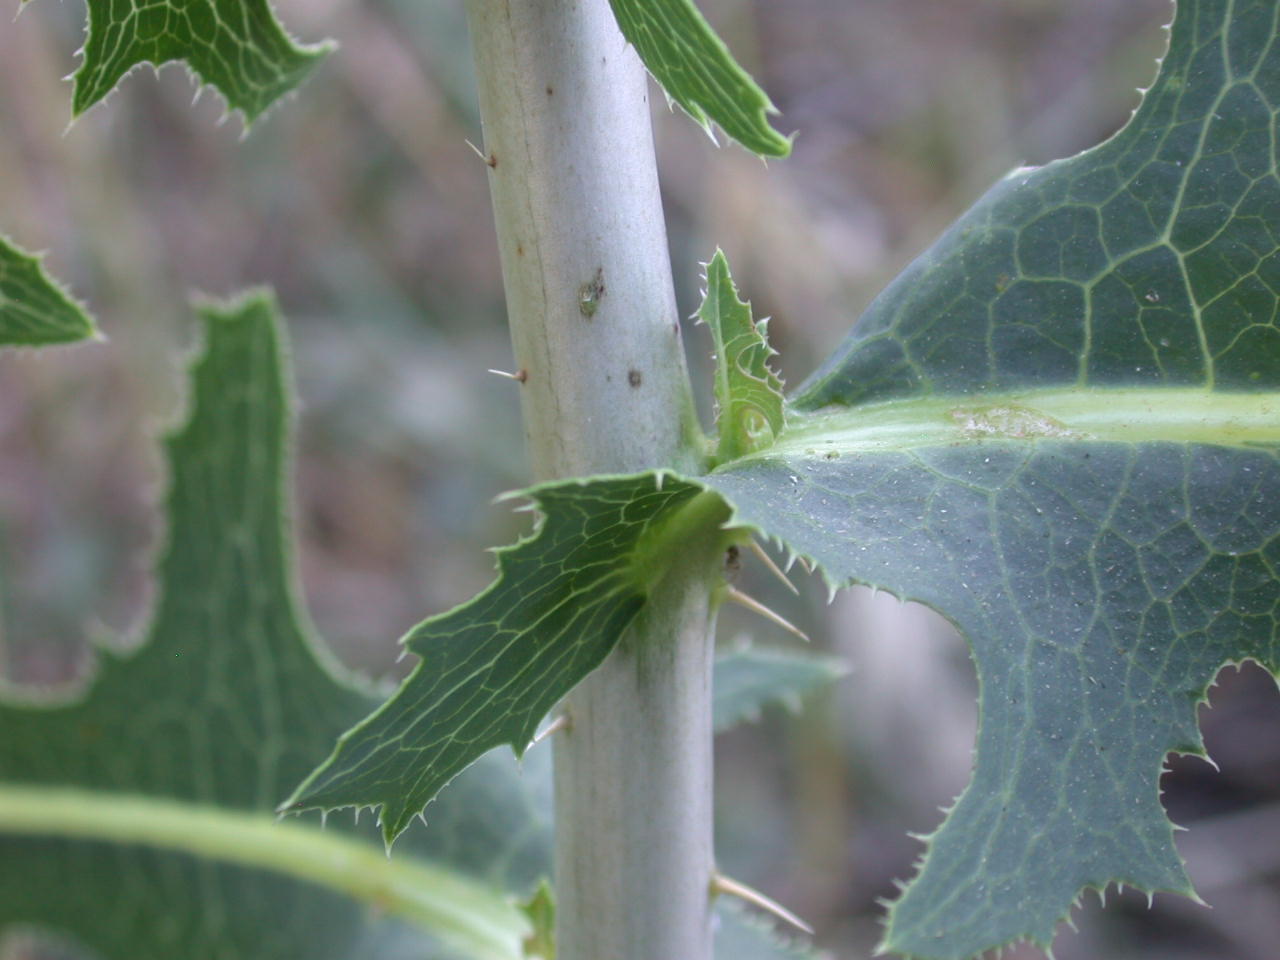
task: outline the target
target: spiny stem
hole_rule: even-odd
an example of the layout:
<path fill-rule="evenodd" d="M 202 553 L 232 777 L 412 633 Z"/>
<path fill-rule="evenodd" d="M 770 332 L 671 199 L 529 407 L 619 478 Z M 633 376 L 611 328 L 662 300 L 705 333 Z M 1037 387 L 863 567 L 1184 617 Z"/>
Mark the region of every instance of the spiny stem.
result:
<path fill-rule="evenodd" d="M 749 541 L 749 546 L 753 553 L 765 566 L 770 572 L 786 586 L 791 593 L 799 595 L 799 590 L 779 567 L 761 545 L 754 538 Z"/>
<path fill-rule="evenodd" d="M 727 599 L 769 620 L 773 623 L 803 640 L 809 643 L 809 637 L 798 628 L 780 615 L 762 603 L 732 586 L 727 586 L 725 595 Z"/>
<path fill-rule="evenodd" d="M 716 872 L 712 876 L 711 891 L 713 896 L 723 894 L 736 897 L 759 908 L 810 935 L 814 935 L 814 930 L 795 914 L 761 892 L 743 883 Z"/>

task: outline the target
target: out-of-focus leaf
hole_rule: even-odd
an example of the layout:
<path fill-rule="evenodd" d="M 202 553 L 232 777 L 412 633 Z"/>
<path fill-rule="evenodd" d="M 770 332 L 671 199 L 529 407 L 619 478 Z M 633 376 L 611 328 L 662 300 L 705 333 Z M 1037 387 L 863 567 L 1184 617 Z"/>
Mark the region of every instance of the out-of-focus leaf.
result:
<path fill-rule="evenodd" d="M 841 660 L 793 651 L 769 650 L 752 647 L 719 655 L 715 663 L 713 689 L 713 726 L 718 733 L 757 718 L 765 705 L 778 704 L 797 710 L 803 697 L 838 679 L 847 673 L 847 667 Z"/>
<path fill-rule="evenodd" d="M 722 898 L 716 903 L 714 948 L 716 960 L 819 960 L 821 955 L 806 944 L 780 933 L 770 921 L 749 911 L 745 908 Z"/>
<path fill-rule="evenodd" d="M 623 35 L 635 47 L 646 66 L 668 94 L 689 116 L 708 130 L 712 121 L 746 148 L 764 156 L 787 156 L 791 149 L 790 140 L 771 128 L 767 115 L 777 112 L 766 94 L 737 62 L 691 0 L 610 0 Z"/>
<path fill-rule="evenodd" d="M 94 337 L 97 333 L 90 316 L 44 271 L 40 258 L 26 253 L 0 235 L 0 346 L 35 346 L 73 342 Z"/>
<path fill-rule="evenodd" d="M 133 652 L 100 651 L 97 669 L 83 693 L 62 702 L 14 690 L 0 706 L 0 926 L 36 925 L 70 936 L 108 960 L 168 960 L 183 958 L 348 958 L 413 929 L 420 955 L 432 956 L 431 937 L 475 957 L 516 960 L 527 924 L 496 886 L 411 857 L 388 862 L 376 837 L 300 823 L 277 824 L 272 814 L 278 800 L 374 702 L 369 695 L 343 682 L 303 628 L 296 604 L 283 494 L 290 409 L 272 299 L 257 294 L 229 307 L 203 310 L 208 345 L 192 371 L 192 402 L 188 422 L 166 441 L 171 476 L 168 537 L 157 567 L 158 601 L 145 641 Z"/>
<path fill-rule="evenodd" d="M 80 65 L 74 74 L 73 113 L 76 117 L 109 95 L 126 75 L 143 63 L 158 67 L 175 61 L 184 63 L 200 85 L 211 85 L 225 98 L 230 110 L 240 110 L 250 123 L 282 96 L 295 88 L 333 47 L 330 42 L 302 46 L 290 38 L 276 18 L 268 0 L 146 0 L 136 3 L 120 3 L 113 0 L 88 0 L 88 28 Z"/>

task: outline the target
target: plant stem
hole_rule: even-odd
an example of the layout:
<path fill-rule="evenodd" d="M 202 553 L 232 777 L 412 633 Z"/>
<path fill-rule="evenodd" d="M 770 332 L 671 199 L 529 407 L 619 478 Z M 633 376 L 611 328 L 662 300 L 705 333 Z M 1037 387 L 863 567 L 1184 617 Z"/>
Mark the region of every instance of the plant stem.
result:
<path fill-rule="evenodd" d="M 645 71 L 618 31 L 607 0 L 468 0 L 487 156 L 516 362 L 526 379 L 520 385 L 529 456 L 537 479 L 668 466 L 696 471 L 703 456 L 682 349 L 653 152 Z M 572 727 L 555 736 L 557 943 L 559 960 L 707 960 L 710 956 L 708 888 L 711 872 L 710 586 L 718 573 L 718 544 L 688 551 L 652 595 L 640 622 L 606 663 L 574 691 L 567 704 Z"/>

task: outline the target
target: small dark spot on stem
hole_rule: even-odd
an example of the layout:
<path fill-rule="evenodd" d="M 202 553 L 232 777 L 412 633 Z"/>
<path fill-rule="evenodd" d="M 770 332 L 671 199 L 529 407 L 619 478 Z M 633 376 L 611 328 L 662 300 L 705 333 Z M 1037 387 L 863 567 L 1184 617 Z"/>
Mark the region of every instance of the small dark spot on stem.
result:
<path fill-rule="evenodd" d="M 517 256 L 524 256 L 524 249 L 522 243 L 517 243 L 516 250 Z"/>
<path fill-rule="evenodd" d="M 741 567 L 739 546 L 731 545 L 726 550 L 724 561 L 724 567 L 726 578 L 730 580 L 735 579 Z"/>
<path fill-rule="evenodd" d="M 581 314 L 588 319 L 592 318 L 598 309 L 600 300 L 604 297 L 606 290 L 602 268 L 597 268 L 595 275 L 591 280 L 581 285 L 579 289 L 578 304 Z"/>
<path fill-rule="evenodd" d="M 554 92 L 553 86 L 549 85 L 545 88 L 546 90 L 546 96 L 553 96 Z"/>
<path fill-rule="evenodd" d="M 636 388 L 640 387 L 642 383 L 642 375 L 640 371 L 632 368 L 628 373 L 628 381 L 631 387 Z"/>
<path fill-rule="evenodd" d="M 498 159 L 495 153 L 491 152 L 486 160 L 486 164 L 491 168 L 496 168 L 498 164 Z"/>

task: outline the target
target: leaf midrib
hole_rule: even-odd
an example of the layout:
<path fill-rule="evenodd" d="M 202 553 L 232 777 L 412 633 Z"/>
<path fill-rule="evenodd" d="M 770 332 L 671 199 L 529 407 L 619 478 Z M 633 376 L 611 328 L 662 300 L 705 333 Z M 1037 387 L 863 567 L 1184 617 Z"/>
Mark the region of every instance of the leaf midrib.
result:
<path fill-rule="evenodd" d="M 1121 443 L 1161 442 L 1254 448 L 1280 445 L 1280 392 L 1236 393 L 1214 392 L 1199 388 L 1092 388 L 1088 390 L 1067 389 L 962 395 L 936 395 L 848 408 L 831 408 L 811 414 L 791 412 L 786 432 L 771 446 L 734 462 L 808 456 L 829 456 L 993 441 L 1053 439 Z"/>
<path fill-rule="evenodd" d="M 236 811 L 174 800 L 91 790 L 0 784 L 0 833 L 140 845 L 278 873 L 333 890 L 410 923 L 479 960 L 515 960 L 522 955 L 522 939 L 530 931 L 526 919 L 500 892 L 449 870 L 407 856 L 388 857 L 376 846 L 310 825 L 280 821 L 268 814 Z"/>

